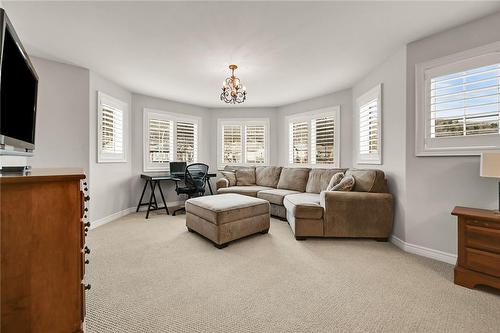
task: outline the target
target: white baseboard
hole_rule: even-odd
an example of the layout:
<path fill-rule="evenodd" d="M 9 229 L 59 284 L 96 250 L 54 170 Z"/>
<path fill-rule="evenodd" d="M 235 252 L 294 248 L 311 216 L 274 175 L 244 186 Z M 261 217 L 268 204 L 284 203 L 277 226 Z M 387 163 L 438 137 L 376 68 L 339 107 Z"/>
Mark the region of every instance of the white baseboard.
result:
<path fill-rule="evenodd" d="M 393 244 L 399 248 L 406 252 L 411 253 L 444 262 L 451 264 L 456 265 L 457 255 L 437 250 L 432 249 L 417 245 L 406 242 L 393 235 L 390 239 Z"/>
<path fill-rule="evenodd" d="M 135 212 L 136 211 L 136 207 L 130 207 L 128 208 L 123 210 L 112 214 L 100 219 L 91 222 L 90 229 L 92 229 L 96 228 L 113 221 L 122 217 L 130 214 Z M 184 201 L 175 201 L 171 202 L 167 202 L 167 206 L 169 207 L 173 207 L 180 206 L 184 204 Z M 146 206 L 142 206 L 139 211 L 146 211 L 147 207 Z"/>
<path fill-rule="evenodd" d="M 100 219 L 91 222 L 90 229 L 93 229 L 98 227 L 115 220 L 119 218 L 127 215 L 135 211 L 136 207 L 130 207 L 128 208 L 123 210 L 112 214 Z"/>

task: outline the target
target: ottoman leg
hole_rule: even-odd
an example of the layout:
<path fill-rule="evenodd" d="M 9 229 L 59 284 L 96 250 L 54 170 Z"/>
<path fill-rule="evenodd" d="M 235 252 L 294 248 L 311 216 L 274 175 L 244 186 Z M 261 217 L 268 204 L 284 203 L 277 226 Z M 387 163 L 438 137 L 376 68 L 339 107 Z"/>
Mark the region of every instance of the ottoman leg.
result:
<path fill-rule="evenodd" d="M 194 232 L 194 230 L 188 227 L 187 226 L 187 230 L 192 233 Z"/>
<path fill-rule="evenodd" d="M 306 237 L 300 236 L 295 236 L 295 239 L 298 241 L 302 241 L 306 240 Z"/>
<path fill-rule="evenodd" d="M 222 249 L 228 246 L 229 243 L 220 244 L 214 243 L 214 246 L 218 249 Z"/>
<path fill-rule="evenodd" d="M 267 234 L 269 232 L 269 228 L 267 229 L 266 229 L 262 231 L 259 232 L 262 234 Z"/>

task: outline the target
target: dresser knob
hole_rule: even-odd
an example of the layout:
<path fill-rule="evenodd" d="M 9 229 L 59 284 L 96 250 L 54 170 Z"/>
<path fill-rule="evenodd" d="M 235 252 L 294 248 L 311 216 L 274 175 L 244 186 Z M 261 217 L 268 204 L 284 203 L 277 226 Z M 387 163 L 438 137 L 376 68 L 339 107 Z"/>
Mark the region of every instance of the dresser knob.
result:
<path fill-rule="evenodd" d="M 88 191 L 88 188 L 86 187 L 85 186 L 84 191 Z"/>
<path fill-rule="evenodd" d="M 91 288 L 91 284 L 86 284 L 84 287 L 85 290 L 90 290 Z"/>
<path fill-rule="evenodd" d="M 88 231 L 88 228 L 86 228 L 88 227 L 84 228 L 85 233 L 89 232 Z"/>
<path fill-rule="evenodd" d="M 87 184 L 87 182 L 83 182 L 83 185 L 86 186 Z"/>
<path fill-rule="evenodd" d="M 85 246 L 84 251 L 85 254 L 90 254 L 91 251 L 90 250 L 87 246 Z"/>
<path fill-rule="evenodd" d="M 90 200 L 90 196 L 85 196 L 84 199 L 84 201 L 89 201 Z"/>
<path fill-rule="evenodd" d="M 83 211 L 88 212 L 88 208 L 87 207 L 83 209 L 85 210 Z"/>
<path fill-rule="evenodd" d="M 91 223 L 89 222 L 85 222 L 87 223 L 84 223 L 85 228 L 86 227 L 90 227 Z"/>
<path fill-rule="evenodd" d="M 87 259 L 83 262 L 86 264 L 89 264 L 89 259 Z"/>

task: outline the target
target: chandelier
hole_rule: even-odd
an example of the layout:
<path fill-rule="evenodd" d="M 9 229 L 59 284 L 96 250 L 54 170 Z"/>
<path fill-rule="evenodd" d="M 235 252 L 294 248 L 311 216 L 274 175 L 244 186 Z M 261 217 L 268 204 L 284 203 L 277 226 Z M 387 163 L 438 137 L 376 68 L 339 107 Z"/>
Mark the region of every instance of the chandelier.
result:
<path fill-rule="evenodd" d="M 246 89 L 241 83 L 239 78 L 235 77 L 234 72 L 237 68 L 238 65 L 232 64 L 228 66 L 231 71 L 231 76 L 225 79 L 223 83 L 222 92 L 220 96 L 220 99 L 225 102 L 230 104 L 243 103 L 246 99 Z"/>

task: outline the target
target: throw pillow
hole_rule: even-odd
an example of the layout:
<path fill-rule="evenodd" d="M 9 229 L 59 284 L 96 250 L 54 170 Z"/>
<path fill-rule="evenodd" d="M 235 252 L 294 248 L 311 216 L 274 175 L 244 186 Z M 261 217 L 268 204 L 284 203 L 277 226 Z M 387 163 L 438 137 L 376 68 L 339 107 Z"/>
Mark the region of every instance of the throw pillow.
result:
<path fill-rule="evenodd" d="M 344 175 L 342 172 L 338 172 L 333 175 L 328 185 L 326 190 L 331 192 L 334 187 L 335 186 L 339 184 L 344 177 Z"/>
<path fill-rule="evenodd" d="M 353 176 L 345 176 L 340 182 L 340 183 L 334 186 L 331 191 L 351 191 L 355 184 L 355 180 Z"/>
<path fill-rule="evenodd" d="M 235 171 L 236 175 L 236 185 L 240 186 L 255 185 L 256 181 L 256 176 L 255 169 L 253 168 L 249 168 L 247 169 L 239 169 Z"/>
<path fill-rule="evenodd" d="M 227 179 L 229 183 L 229 186 L 235 186 L 236 184 L 236 175 L 235 171 L 221 171 L 223 177 Z"/>

